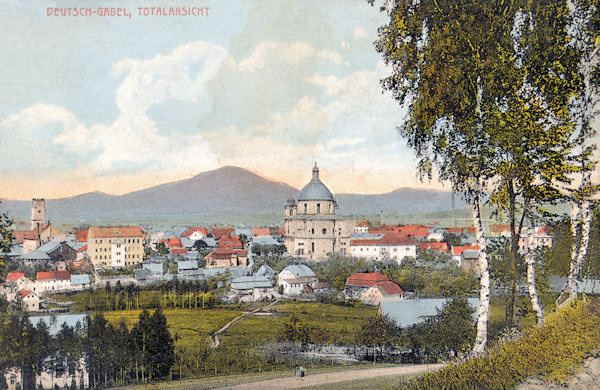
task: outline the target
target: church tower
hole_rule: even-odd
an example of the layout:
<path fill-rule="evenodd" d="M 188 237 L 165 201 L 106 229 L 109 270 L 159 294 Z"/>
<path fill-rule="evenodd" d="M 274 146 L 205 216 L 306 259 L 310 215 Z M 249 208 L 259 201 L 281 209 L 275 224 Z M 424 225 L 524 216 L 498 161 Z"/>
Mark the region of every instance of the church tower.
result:
<path fill-rule="evenodd" d="M 32 200 L 31 213 L 31 230 L 37 229 L 38 225 L 46 224 L 46 216 L 45 199 L 41 198 L 37 198 Z"/>

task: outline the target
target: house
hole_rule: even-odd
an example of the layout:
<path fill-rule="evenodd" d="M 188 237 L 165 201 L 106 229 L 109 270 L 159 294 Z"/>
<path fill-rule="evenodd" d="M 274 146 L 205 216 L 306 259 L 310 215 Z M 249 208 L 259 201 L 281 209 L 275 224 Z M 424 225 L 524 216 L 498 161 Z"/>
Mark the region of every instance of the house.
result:
<path fill-rule="evenodd" d="M 214 228 L 210 230 L 209 234 L 218 241 L 221 237 L 225 235 L 229 235 L 233 233 L 235 229 L 231 228 Z"/>
<path fill-rule="evenodd" d="M 350 248 L 351 255 L 358 257 L 376 260 L 392 260 L 400 263 L 406 257 L 416 258 L 416 251 L 417 245 L 409 238 L 396 233 L 389 233 L 378 239 L 355 239 L 351 241 Z"/>
<path fill-rule="evenodd" d="M 399 234 L 418 241 L 422 240 L 426 240 L 430 234 L 428 227 L 423 225 L 404 225 L 399 227 L 398 232 Z"/>
<path fill-rule="evenodd" d="M 469 250 L 475 250 L 479 251 L 481 246 L 477 245 L 462 246 L 454 245 L 456 246 L 452 246 L 452 260 L 453 260 L 457 262 L 457 264 L 461 265 L 462 263 L 462 255 L 464 251 Z"/>
<path fill-rule="evenodd" d="M 479 257 L 480 249 L 469 249 L 464 251 L 463 251 L 460 264 L 462 269 L 467 273 L 477 276 L 480 276 Z"/>
<path fill-rule="evenodd" d="M 372 226 L 369 222 L 365 221 L 359 223 L 358 224 L 354 229 L 355 232 L 358 233 L 369 233 L 369 229 L 373 227 Z"/>
<path fill-rule="evenodd" d="M 197 260 L 187 260 L 185 261 L 178 261 L 177 264 L 178 268 L 178 272 L 193 270 L 195 270 L 199 268 Z"/>
<path fill-rule="evenodd" d="M 170 251 L 171 255 L 184 255 L 188 254 L 188 249 L 186 248 L 171 248 Z"/>
<path fill-rule="evenodd" d="M 248 252 L 244 250 L 233 249 L 227 248 L 217 248 L 205 257 L 206 261 L 206 268 L 221 268 L 240 267 L 244 267 L 248 266 Z"/>
<path fill-rule="evenodd" d="M 113 226 L 109 227 L 90 227 L 88 230 L 88 255 L 94 267 L 101 268 L 111 267 L 116 268 L 125 267 L 141 263 L 143 261 L 144 251 L 143 245 L 146 234 L 140 227 L 132 226 Z"/>
<path fill-rule="evenodd" d="M 74 232 L 76 239 L 77 242 L 80 242 L 87 243 L 88 237 L 88 230 L 83 230 L 76 229 Z"/>
<path fill-rule="evenodd" d="M 206 239 L 205 238 L 208 236 L 208 232 L 206 228 L 202 227 L 191 227 L 181 234 L 181 237 L 184 237 L 193 241 Z"/>
<path fill-rule="evenodd" d="M 371 287 L 367 289 L 367 290 L 364 294 L 363 300 L 367 303 L 373 305 L 378 305 L 382 300 L 387 299 L 400 299 L 405 297 L 405 291 L 399 286 L 395 283 L 391 281 L 382 281 Z"/>
<path fill-rule="evenodd" d="M 70 272 L 62 270 L 64 271 L 43 271 L 37 272 L 37 275 L 35 283 L 33 283 L 33 291 L 40 295 L 40 296 L 46 292 L 63 291 L 69 290 L 71 286 L 70 280 L 71 280 Z"/>
<path fill-rule="evenodd" d="M 241 249 L 243 249 L 243 245 L 239 237 L 237 236 L 231 236 L 228 234 L 224 235 L 222 235 L 218 240 L 217 248 Z"/>
<path fill-rule="evenodd" d="M 19 260 L 26 265 L 30 266 L 38 264 L 50 264 L 51 260 L 50 256 L 46 252 L 35 250 L 30 252 L 26 253 L 19 257 Z"/>
<path fill-rule="evenodd" d="M 75 275 L 71 275 L 70 283 L 71 285 L 71 289 L 74 290 L 84 290 L 92 287 L 92 286 L 89 274 L 79 274 Z"/>
<path fill-rule="evenodd" d="M 10 287 L 15 291 L 19 291 L 25 288 L 25 286 L 29 284 L 30 280 L 25 276 L 25 273 L 19 272 L 9 272 L 5 280 L 4 284 Z"/>
<path fill-rule="evenodd" d="M 270 299 L 276 296 L 277 294 L 270 279 L 264 276 L 258 275 L 251 276 L 244 276 L 232 279 L 230 289 L 239 296 L 246 296 L 251 297 L 250 300 Z"/>
<path fill-rule="evenodd" d="M 283 294 L 292 296 L 295 295 L 299 295 L 303 294 L 307 285 L 310 285 L 313 289 L 317 286 L 318 278 L 314 272 L 308 267 L 302 264 L 294 264 L 283 269 L 278 275 L 278 285 L 282 287 L 283 291 Z"/>
<path fill-rule="evenodd" d="M 65 241 L 60 242 L 54 241 L 49 241 L 38 248 L 37 250 L 48 254 L 52 262 L 57 262 L 61 261 L 65 262 L 69 261 L 73 261 L 77 259 L 77 250 L 75 249 Z"/>
<path fill-rule="evenodd" d="M 357 273 L 353 274 L 347 279 L 344 291 L 346 298 L 353 299 L 360 299 L 369 304 L 377 304 L 384 299 L 399 299 L 405 297 L 405 292 L 395 283 L 389 280 L 388 276 L 378 271 L 377 272 Z"/>
<path fill-rule="evenodd" d="M 183 246 L 181 241 L 179 238 L 171 237 L 172 238 L 163 239 L 159 240 L 159 244 L 163 244 L 168 248 L 170 249 L 175 248 L 182 248 Z"/>
<path fill-rule="evenodd" d="M 87 255 L 88 246 L 87 243 L 86 244 L 77 249 L 77 253 L 76 260 L 80 261 L 84 260 Z"/>
<path fill-rule="evenodd" d="M 23 311 L 31 312 L 35 311 L 39 311 L 39 304 L 40 300 L 39 296 L 30 290 L 21 290 L 17 295 L 17 299 L 20 304 Z"/>

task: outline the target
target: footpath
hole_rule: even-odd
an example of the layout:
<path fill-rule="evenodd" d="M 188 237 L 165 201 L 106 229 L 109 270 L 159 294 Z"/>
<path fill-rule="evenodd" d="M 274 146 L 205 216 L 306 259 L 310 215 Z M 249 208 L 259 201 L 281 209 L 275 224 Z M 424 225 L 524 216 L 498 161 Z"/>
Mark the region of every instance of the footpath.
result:
<path fill-rule="evenodd" d="M 241 384 L 223 388 L 223 389 L 240 390 L 249 390 L 253 389 L 270 390 L 291 389 L 307 387 L 318 385 L 325 385 L 335 383 L 361 380 L 389 376 L 412 375 L 422 374 L 440 369 L 446 364 L 428 364 L 426 365 L 408 365 L 393 367 L 353 370 L 342 371 L 310 375 L 303 377 L 291 377 L 268 380 L 257 382 Z"/>

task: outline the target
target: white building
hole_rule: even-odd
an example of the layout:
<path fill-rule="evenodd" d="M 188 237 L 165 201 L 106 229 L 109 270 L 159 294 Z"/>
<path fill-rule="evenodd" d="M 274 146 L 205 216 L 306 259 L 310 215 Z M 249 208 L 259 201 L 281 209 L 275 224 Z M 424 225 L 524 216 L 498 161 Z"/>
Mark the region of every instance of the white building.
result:
<path fill-rule="evenodd" d="M 71 277 L 69 271 L 41 271 L 37 273 L 37 280 L 31 283 L 30 288 L 34 292 L 39 296 L 40 296 L 47 292 L 66 291 L 71 289 Z"/>
<path fill-rule="evenodd" d="M 417 244 L 407 237 L 402 236 L 395 234 L 387 234 L 382 238 L 370 239 L 358 239 L 352 240 L 350 247 L 352 256 L 376 260 L 392 260 L 400 263 L 406 257 L 416 258 Z"/>
<path fill-rule="evenodd" d="M 295 264 L 287 267 L 278 274 L 278 285 L 282 287 L 284 295 L 299 295 L 303 294 L 307 285 L 310 285 L 313 289 L 317 287 L 318 278 L 314 272 L 308 267 L 302 264 Z"/>

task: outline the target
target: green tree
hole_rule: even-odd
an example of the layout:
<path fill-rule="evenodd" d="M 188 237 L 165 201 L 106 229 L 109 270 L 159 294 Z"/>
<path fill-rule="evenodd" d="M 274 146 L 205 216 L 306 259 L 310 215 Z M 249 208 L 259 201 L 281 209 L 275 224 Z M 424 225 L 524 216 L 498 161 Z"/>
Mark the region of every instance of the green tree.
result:
<path fill-rule="evenodd" d="M 383 356 L 383 351 L 385 347 L 392 347 L 397 343 L 400 332 L 400 328 L 396 325 L 395 321 L 388 316 L 377 313 L 376 315 L 366 320 L 357 332 L 355 338 L 357 344 L 368 346 L 368 347 L 379 348 L 380 352 L 380 356 Z M 376 357 L 374 354 L 374 359 L 376 362 Z"/>
<path fill-rule="evenodd" d="M 571 45 L 577 52 L 579 61 L 573 68 L 577 70 L 581 78 L 581 82 L 570 107 L 570 112 L 574 122 L 576 131 L 574 137 L 575 142 L 581 153 L 579 161 L 581 167 L 580 174 L 580 180 L 576 181 L 577 186 L 569 189 L 571 193 L 572 207 L 570 216 L 573 239 L 572 245 L 570 271 L 562 294 L 557 300 L 557 304 L 561 303 L 566 297 L 575 293 L 577 282 L 581 277 L 589 246 L 594 203 L 591 198 L 598 190 L 598 186 L 592 183 L 592 173 L 596 162 L 592 155 L 596 148 L 596 128 L 593 122 L 599 120 L 600 86 L 600 3 L 596 0 L 575 0 L 570 3 L 570 29 Z"/>
<path fill-rule="evenodd" d="M 6 265 L 6 254 L 10 252 L 10 245 L 14 237 L 12 234 L 14 221 L 5 213 L 0 214 L 0 276 L 1 280 L 3 280 L 2 276 L 5 274 L 4 269 Z"/>

